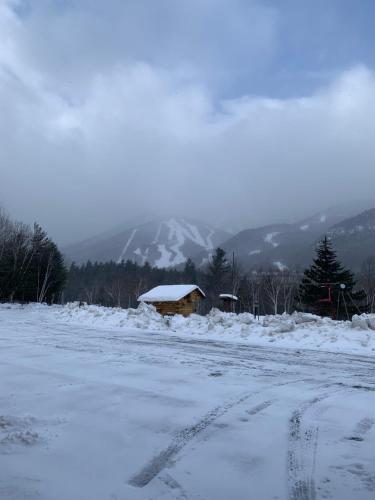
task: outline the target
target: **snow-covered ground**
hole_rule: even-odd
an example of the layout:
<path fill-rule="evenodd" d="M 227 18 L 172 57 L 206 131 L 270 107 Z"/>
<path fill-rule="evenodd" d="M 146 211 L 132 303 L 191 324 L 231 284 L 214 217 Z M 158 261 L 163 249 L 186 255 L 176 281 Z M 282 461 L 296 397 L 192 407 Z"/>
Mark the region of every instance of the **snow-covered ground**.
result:
<path fill-rule="evenodd" d="M 356 317 L 352 323 L 337 323 L 304 315 L 269 317 L 257 321 L 250 315 L 235 316 L 214 311 L 207 317 L 162 319 L 150 306 L 127 311 L 94 307 L 3 306 L 0 311 L 0 499 L 84 500 L 191 499 L 204 500 L 252 499 L 309 500 L 323 498 L 342 500 L 373 500 L 375 495 L 375 361 L 373 317 Z"/>

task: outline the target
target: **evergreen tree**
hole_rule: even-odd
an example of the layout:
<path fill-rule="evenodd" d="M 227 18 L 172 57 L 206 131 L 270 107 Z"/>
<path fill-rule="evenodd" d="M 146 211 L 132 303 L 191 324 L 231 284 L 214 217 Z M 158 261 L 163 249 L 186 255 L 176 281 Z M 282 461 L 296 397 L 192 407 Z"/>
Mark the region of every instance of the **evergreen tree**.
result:
<path fill-rule="evenodd" d="M 0 301 L 20 301 L 24 302 L 35 301 L 41 302 L 45 301 L 50 303 L 61 298 L 61 293 L 65 283 L 67 275 L 62 256 L 57 247 L 38 224 L 35 224 L 33 230 L 21 223 L 13 222 L 5 215 L 0 212 Z"/>
<path fill-rule="evenodd" d="M 67 274 L 62 255 L 53 241 L 49 238 L 47 234 L 38 224 L 34 224 L 34 229 L 31 240 L 32 257 L 23 290 L 23 300 L 27 301 L 46 302 L 51 303 L 57 300 L 63 289 L 66 281 Z"/>
<path fill-rule="evenodd" d="M 185 282 L 191 284 L 196 284 L 197 280 L 197 272 L 196 267 L 194 263 L 191 259 L 190 256 L 186 261 L 183 272 Z"/>
<path fill-rule="evenodd" d="M 51 272 L 49 278 L 48 288 L 46 291 L 45 300 L 49 303 L 58 302 L 62 297 L 62 293 L 64 289 L 67 279 L 67 269 L 66 269 L 63 256 L 59 250 L 55 243 L 50 240 L 49 245 L 51 256 Z"/>
<path fill-rule="evenodd" d="M 0 266 L 0 296 L 1 300 L 7 300 L 11 302 L 14 300 L 21 300 L 25 287 L 25 283 L 28 278 L 28 272 L 30 265 L 32 254 L 30 243 L 31 233 L 28 227 L 19 223 L 10 223 L 5 234 L 2 239 L 1 245 Z"/>
<path fill-rule="evenodd" d="M 330 316 L 334 318 L 345 318 L 359 311 L 359 305 L 365 298 L 365 293 L 362 291 L 354 291 L 355 282 L 353 273 L 349 270 L 344 268 L 338 260 L 330 240 L 325 237 L 320 243 L 316 250 L 316 256 L 311 267 L 305 270 L 303 279 L 299 289 L 299 301 L 313 312 L 323 316 Z"/>
<path fill-rule="evenodd" d="M 219 294 L 227 291 L 227 288 L 230 284 L 230 265 L 226 257 L 225 251 L 219 247 L 218 247 L 211 258 L 207 268 L 205 279 L 207 291 L 208 295 L 213 306 L 219 306 Z"/>

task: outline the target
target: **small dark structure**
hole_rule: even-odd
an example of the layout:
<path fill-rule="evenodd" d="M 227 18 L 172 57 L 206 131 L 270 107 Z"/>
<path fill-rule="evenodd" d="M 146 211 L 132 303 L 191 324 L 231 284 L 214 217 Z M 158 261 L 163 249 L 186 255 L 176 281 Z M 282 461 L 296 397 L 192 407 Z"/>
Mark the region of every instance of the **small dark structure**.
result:
<path fill-rule="evenodd" d="M 222 310 L 226 312 L 234 312 L 236 308 L 236 304 L 238 300 L 238 297 L 232 294 L 220 294 L 219 298 L 220 298 L 222 305 Z"/>
<path fill-rule="evenodd" d="M 138 301 L 148 303 L 154 305 L 159 313 L 163 315 L 169 315 L 180 314 L 184 316 L 188 316 L 193 313 L 197 312 L 201 301 L 205 296 L 202 290 L 196 285 L 162 285 L 156 287 L 142 295 L 138 299 Z"/>

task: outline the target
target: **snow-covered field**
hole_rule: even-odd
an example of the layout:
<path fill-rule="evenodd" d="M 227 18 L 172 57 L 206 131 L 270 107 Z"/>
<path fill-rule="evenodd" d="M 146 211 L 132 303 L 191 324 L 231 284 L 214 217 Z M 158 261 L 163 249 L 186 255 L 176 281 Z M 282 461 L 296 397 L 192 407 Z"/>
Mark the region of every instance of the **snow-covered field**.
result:
<path fill-rule="evenodd" d="M 93 307 L 3 306 L 0 311 L 0 499 L 87 500 L 141 499 L 258 500 L 309 500 L 324 498 L 343 500 L 373 500 L 375 496 L 375 325 L 373 317 L 358 317 L 351 323 L 338 323 L 305 315 L 266 317 L 258 321 L 248 314 L 236 316 L 213 311 L 207 318 L 197 317 L 164 319 L 149 307 L 126 311 Z"/>

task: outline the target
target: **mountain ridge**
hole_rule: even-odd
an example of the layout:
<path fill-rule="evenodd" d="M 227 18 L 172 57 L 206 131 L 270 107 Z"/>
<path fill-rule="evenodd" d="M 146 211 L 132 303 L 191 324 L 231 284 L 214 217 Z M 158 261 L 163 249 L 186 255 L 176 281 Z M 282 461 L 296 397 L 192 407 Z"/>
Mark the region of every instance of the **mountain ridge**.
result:
<path fill-rule="evenodd" d="M 187 217 L 171 217 L 165 218 L 158 218 L 137 226 L 129 228 L 108 238 L 92 238 L 64 248 L 64 252 L 69 261 L 73 261 L 78 264 L 88 260 L 97 261 L 114 261 L 118 262 L 130 260 L 142 265 L 147 261 L 153 266 L 160 267 L 173 267 L 183 264 L 189 257 L 193 257 L 201 251 L 210 252 L 229 237 L 229 233 L 203 222 Z"/>
<path fill-rule="evenodd" d="M 234 235 L 199 220 L 187 217 L 162 217 L 119 231 L 108 231 L 101 236 L 90 238 L 64 249 L 69 261 L 79 264 L 88 261 L 113 261 L 118 262 L 129 260 L 136 262 L 141 265 L 147 262 L 152 266 L 161 268 L 172 267 L 181 267 L 189 257 L 199 266 L 204 265 L 216 247 L 221 246 L 228 254 L 235 253 L 236 258 L 246 269 L 257 268 L 273 268 L 281 270 L 306 266 L 311 261 L 316 243 L 326 234 L 334 241 L 334 245 L 345 264 L 357 269 L 364 260 L 375 252 L 375 207 L 357 213 L 353 207 L 354 214 L 340 208 L 334 207 L 292 223 L 272 224 L 240 231 Z"/>

